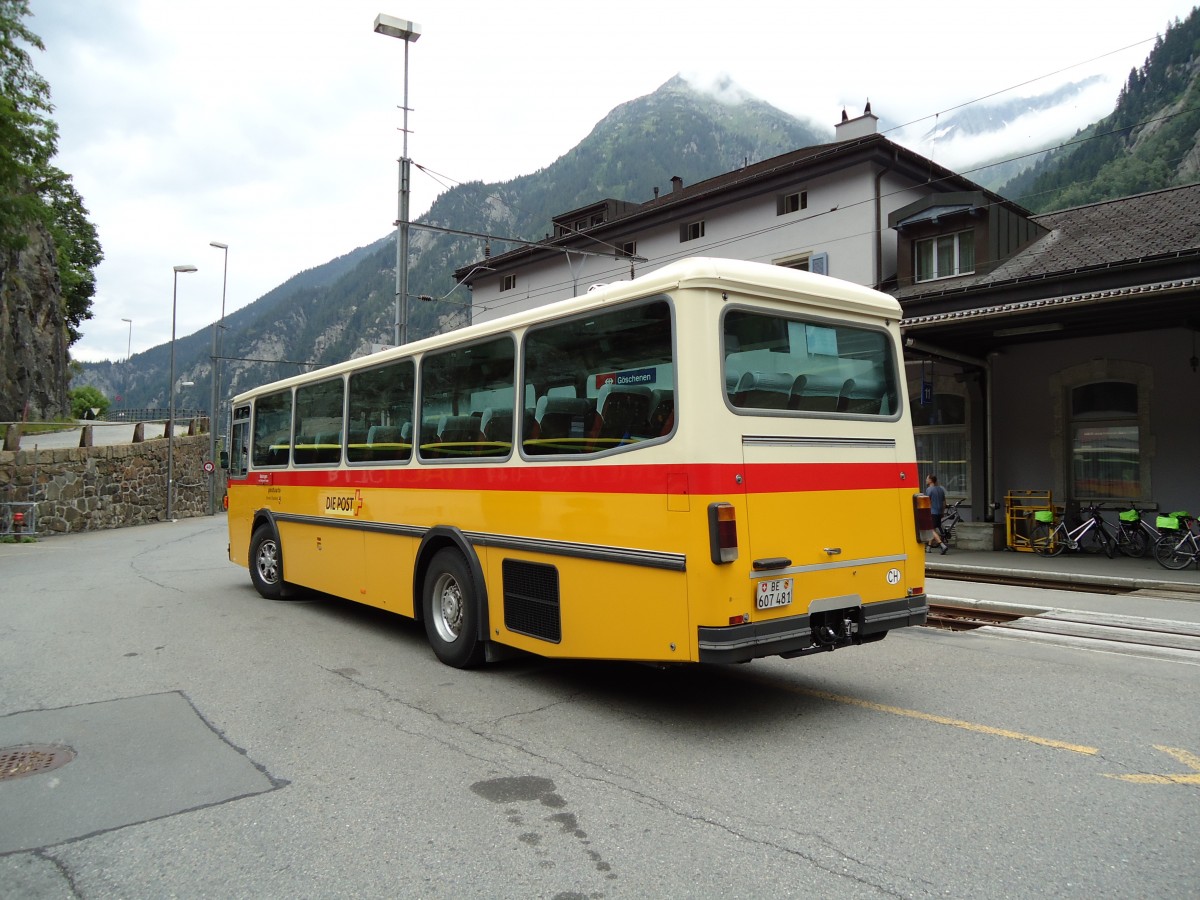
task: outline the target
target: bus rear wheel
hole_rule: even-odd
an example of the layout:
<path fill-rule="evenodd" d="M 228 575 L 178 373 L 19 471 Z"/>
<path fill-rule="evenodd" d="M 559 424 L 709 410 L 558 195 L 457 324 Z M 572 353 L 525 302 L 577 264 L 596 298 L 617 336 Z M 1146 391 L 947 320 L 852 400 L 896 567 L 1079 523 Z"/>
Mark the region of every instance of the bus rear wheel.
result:
<path fill-rule="evenodd" d="M 471 575 L 465 559 L 456 549 L 444 548 L 434 555 L 425 576 L 422 599 L 424 624 L 429 642 L 439 660 L 452 667 L 469 668 L 480 664 L 484 657 L 484 646 L 478 635 L 480 611 Z"/>
<path fill-rule="evenodd" d="M 283 579 L 283 562 L 282 551 L 279 539 L 271 525 L 261 525 L 253 531 L 250 544 L 249 567 L 252 581 L 256 589 L 263 598 L 274 600 L 285 599 L 287 586 Z"/>

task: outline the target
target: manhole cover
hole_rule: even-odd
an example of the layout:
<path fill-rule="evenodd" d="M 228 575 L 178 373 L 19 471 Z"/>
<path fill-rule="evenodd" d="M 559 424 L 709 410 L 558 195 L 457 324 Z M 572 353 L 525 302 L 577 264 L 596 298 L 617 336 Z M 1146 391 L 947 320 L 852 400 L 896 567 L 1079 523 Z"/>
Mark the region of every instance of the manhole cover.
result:
<path fill-rule="evenodd" d="M 71 762 L 75 757 L 75 751 L 69 747 L 50 745 L 28 745 L 5 748 L 0 748 L 0 782 L 26 776 L 44 773 L 61 767 Z"/>

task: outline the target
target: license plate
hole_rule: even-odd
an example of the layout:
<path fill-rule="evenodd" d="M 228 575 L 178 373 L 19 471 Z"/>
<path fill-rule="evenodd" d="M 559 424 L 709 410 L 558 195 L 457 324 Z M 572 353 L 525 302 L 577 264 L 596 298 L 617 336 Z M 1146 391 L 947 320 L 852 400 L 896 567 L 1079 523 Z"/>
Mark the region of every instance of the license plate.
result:
<path fill-rule="evenodd" d="M 758 582 L 756 597 L 756 608 L 762 610 L 791 605 L 793 595 L 793 578 L 784 578 L 763 580 Z"/>

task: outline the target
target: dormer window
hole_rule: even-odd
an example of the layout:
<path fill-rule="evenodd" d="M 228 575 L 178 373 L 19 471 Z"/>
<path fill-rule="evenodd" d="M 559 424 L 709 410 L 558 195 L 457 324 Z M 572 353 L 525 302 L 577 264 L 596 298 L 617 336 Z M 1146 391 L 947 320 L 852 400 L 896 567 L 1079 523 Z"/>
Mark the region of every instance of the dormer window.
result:
<path fill-rule="evenodd" d="M 914 241 L 914 262 L 915 280 L 919 282 L 968 274 L 975 271 L 974 230 L 966 230 L 952 234 Z"/>

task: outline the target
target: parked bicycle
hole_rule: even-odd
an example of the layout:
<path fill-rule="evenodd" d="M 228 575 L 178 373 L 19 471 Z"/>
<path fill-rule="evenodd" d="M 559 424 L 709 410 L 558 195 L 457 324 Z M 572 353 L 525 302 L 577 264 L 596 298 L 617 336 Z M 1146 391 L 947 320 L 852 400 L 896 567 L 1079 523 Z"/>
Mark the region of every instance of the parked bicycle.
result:
<path fill-rule="evenodd" d="M 1080 508 L 1086 516 L 1080 525 L 1073 529 L 1068 529 L 1064 519 L 1054 523 L 1054 513 L 1050 510 L 1035 511 L 1030 543 L 1033 550 L 1041 555 L 1049 557 L 1057 556 L 1066 550 L 1090 552 L 1103 551 L 1108 558 L 1112 558 L 1117 546 L 1117 538 L 1103 518 L 1098 506 L 1093 505 Z"/>
<path fill-rule="evenodd" d="M 1197 520 L 1186 512 L 1180 511 L 1158 519 L 1162 535 L 1154 547 L 1155 560 L 1166 569 L 1180 570 L 1195 562 L 1200 567 L 1200 537 L 1196 534 Z"/>
<path fill-rule="evenodd" d="M 939 526 L 940 531 L 944 542 L 948 545 L 953 545 L 955 538 L 955 527 L 963 519 L 959 508 L 966 498 L 961 498 L 944 510 Z"/>
<path fill-rule="evenodd" d="M 1161 536 L 1160 532 L 1144 518 L 1139 510 L 1131 505 L 1130 509 L 1119 512 L 1116 530 L 1117 549 L 1125 555 L 1133 557 L 1143 557 L 1149 554 Z"/>

